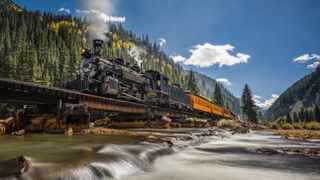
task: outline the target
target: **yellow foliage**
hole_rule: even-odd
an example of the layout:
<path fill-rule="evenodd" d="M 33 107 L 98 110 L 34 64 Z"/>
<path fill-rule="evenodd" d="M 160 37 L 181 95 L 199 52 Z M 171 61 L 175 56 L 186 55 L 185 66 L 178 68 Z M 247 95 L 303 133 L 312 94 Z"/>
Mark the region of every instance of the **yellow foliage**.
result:
<path fill-rule="evenodd" d="M 75 22 L 76 21 L 71 21 L 61 20 L 63 21 L 53 22 L 50 24 L 50 28 L 57 34 L 59 32 L 60 28 L 65 27 L 69 28 L 68 29 L 68 33 L 75 33 L 80 36 L 84 34 L 82 33 L 87 31 L 87 27 L 84 25 L 80 25 Z"/>
<path fill-rule="evenodd" d="M 119 38 L 115 32 L 114 34 L 113 32 L 112 37 L 114 40 L 118 40 Z"/>
<path fill-rule="evenodd" d="M 129 49 L 133 47 L 135 45 L 133 43 L 125 41 L 125 42 L 122 43 L 122 45 L 125 49 Z"/>
<path fill-rule="evenodd" d="M 167 64 L 167 67 L 170 72 L 174 69 L 173 68 L 171 64 Z"/>

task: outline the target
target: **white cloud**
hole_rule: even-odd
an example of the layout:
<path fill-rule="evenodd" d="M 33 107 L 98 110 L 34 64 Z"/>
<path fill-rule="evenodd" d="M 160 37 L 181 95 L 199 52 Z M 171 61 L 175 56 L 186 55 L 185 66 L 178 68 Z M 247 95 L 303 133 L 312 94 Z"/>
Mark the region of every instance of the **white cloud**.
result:
<path fill-rule="evenodd" d="M 263 101 L 261 96 L 255 95 L 254 94 L 253 99 L 256 105 L 261 108 L 264 109 L 264 110 L 269 108 L 276 100 L 276 99 L 280 96 L 276 94 L 272 94 L 270 98 L 265 100 L 266 101 Z"/>
<path fill-rule="evenodd" d="M 225 85 L 231 86 L 230 85 L 232 84 L 228 79 L 224 78 L 219 78 L 217 79 L 216 80 L 216 81 Z"/>
<path fill-rule="evenodd" d="M 320 64 L 320 61 L 317 61 L 313 63 L 308 65 L 307 68 L 309 69 L 313 69 L 317 68 Z"/>
<path fill-rule="evenodd" d="M 320 60 L 320 55 L 316 54 L 305 54 L 303 55 L 302 55 L 298 57 L 293 60 L 294 62 L 303 63 L 304 63 L 310 60 Z"/>
<path fill-rule="evenodd" d="M 186 61 L 186 58 L 180 55 L 175 55 L 177 56 L 170 56 L 171 59 L 176 63 L 182 62 Z"/>
<path fill-rule="evenodd" d="M 234 47 L 228 44 L 224 45 L 215 45 L 208 43 L 206 43 L 202 45 L 197 45 L 190 49 L 191 56 L 187 59 L 184 62 L 185 65 L 192 65 L 200 67 L 209 67 L 218 64 L 220 68 L 221 67 L 225 65 L 228 66 L 232 66 L 236 64 L 243 63 L 247 63 L 249 58 L 250 58 L 250 55 L 241 53 L 237 53 L 235 56 L 230 54 L 234 49 Z"/>
<path fill-rule="evenodd" d="M 78 10 L 77 8 L 76 12 L 79 14 L 82 14 L 92 16 L 92 15 L 106 23 L 109 22 L 115 22 L 122 23 L 126 21 L 126 18 L 124 17 L 116 17 L 109 15 L 107 15 L 107 14 L 95 9 L 85 10 Z"/>
<path fill-rule="evenodd" d="M 58 10 L 60 12 L 65 12 L 69 14 L 71 14 L 71 13 L 70 9 L 67 9 L 63 7 Z"/>
<path fill-rule="evenodd" d="M 159 38 L 158 41 L 159 41 L 159 45 L 162 46 L 166 44 L 166 39 L 162 38 Z"/>

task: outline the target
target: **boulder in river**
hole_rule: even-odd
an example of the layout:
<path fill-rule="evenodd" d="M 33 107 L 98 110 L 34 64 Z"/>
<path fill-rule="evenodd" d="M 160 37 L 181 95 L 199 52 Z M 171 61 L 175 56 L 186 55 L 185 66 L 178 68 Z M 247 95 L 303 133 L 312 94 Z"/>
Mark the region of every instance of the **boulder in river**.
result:
<path fill-rule="evenodd" d="M 21 129 L 23 130 L 19 130 L 11 133 L 13 135 L 21 136 L 25 135 L 25 129 Z"/>
<path fill-rule="evenodd" d="M 65 131 L 65 135 L 72 136 L 73 134 L 73 129 L 70 127 L 68 127 Z"/>
<path fill-rule="evenodd" d="M 22 175 L 24 173 L 28 172 L 30 168 L 30 164 L 27 159 L 23 156 L 20 156 L 12 158 L 2 161 L 0 161 L 0 178 L 4 178 L 6 177 Z"/>
<path fill-rule="evenodd" d="M 255 152 L 263 154 L 275 154 L 279 152 L 275 149 L 271 148 L 265 148 L 267 147 L 263 148 L 258 148 L 254 150 Z"/>

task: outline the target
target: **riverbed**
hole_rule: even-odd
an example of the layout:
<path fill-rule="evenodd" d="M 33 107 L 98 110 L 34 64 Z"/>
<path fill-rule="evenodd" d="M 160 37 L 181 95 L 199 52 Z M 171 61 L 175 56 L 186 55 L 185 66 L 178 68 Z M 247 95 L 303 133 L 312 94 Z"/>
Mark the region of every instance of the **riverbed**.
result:
<path fill-rule="evenodd" d="M 320 143 L 290 139 L 284 139 L 269 132 L 252 132 L 248 134 L 240 134 L 232 135 L 227 132 L 217 132 L 215 136 L 203 137 L 198 135 L 202 130 L 179 129 L 181 130 L 151 131 L 162 137 L 166 141 L 156 141 L 143 137 L 79 135 L 70 136 L 58 135 L 29 135 L 21 137 L 5 136 L 0 136 L 0 156 L 1 160 L 11 157 L 22 155 L 26 157 L 31 165 L 30 171 L 20 176 L 10 177 L 14 179 L 22 178 L 29 179 L 151 179 L 215 179 L 219 180 L 238 179 L 254 180 L 299 179 L 320 179 L 320 157 L 290 153 L 282 153 L 280 148 L 305 148 L 320 149 Z M 261 153 L 256 150 L 262 148 L 275 149 L 273 153 Z"/>

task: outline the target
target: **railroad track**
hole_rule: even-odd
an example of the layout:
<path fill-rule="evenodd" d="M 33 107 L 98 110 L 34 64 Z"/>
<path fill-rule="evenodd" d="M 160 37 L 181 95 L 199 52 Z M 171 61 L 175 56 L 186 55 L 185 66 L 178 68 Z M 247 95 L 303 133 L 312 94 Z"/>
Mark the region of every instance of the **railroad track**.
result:
<path fill-rule="evenodd" d="M 192 112 L 186 111 L 180 111 L 175 109 L 165 108 L 143 104 L 144 103 L 133 102 L 105 97 L 98 96 L 79 92 L 60 88 L 46 86 L 2 78 L 0 78 L 0 102 L 5 103 L 13 104 L 34 105 L 57 105 L 62 102 L 62 103 L 66 103 L 75 104 L 86 106 L 93 109 L 105 111 L 110 112 L 127 113 L 146 114 L 151 114 L 161 116 L 174 117 L 178 117 L 187 116 L 194 117 L 207 118 L 207 115 L 197 114 Z"/>

